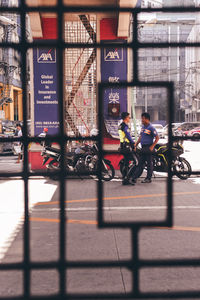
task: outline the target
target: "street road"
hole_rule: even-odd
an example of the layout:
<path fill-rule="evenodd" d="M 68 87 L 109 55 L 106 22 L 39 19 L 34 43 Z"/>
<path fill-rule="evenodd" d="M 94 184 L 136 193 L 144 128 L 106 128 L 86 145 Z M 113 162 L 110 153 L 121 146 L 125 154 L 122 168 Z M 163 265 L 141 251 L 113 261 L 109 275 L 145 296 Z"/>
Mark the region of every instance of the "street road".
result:
<path fill-rule="evenodd" d="M 92 179 L 79 180 L 69 179 L 66 183 L 66 215 L 67 219 L 66 226 L 66 259 L 73 262 L 82 261 L 116 261 L 130 259 L 132 254 L 131 233 L 129 229 L 97 229 L 97 182 Z M 141 229 L 139 236 L 139 258 L 144 259 L 174 259 L 199 258 L 200 240 L 200 178 L 192 178 L 186 181 L 174 179 L 174 226 L 170 228 L 157 228 Z M 157 175 L 151 184 L 143 185 L 139 179 L 137 186 L 122 186 L 120 178 L 116 178 L 111 182 L 104 183 L 104 210 L 105 220 L 109 222 L 116 221 L 143 221 L 164 220 L 166 216 L 167 205 L 166 200 L 166 178 Z M 59 258 L 59 188 L 58 182 L 44 178 L 30 179 L 29 185 L 30 193 L 30 256 L 32 262 L 55 261 Z M 17 178 L 9 181 L 0 180 L 0 191 L 1 195 L 0 206 L 1 220 L 0 263 L 23 262 L 23 182 Z M 128 293 L 132 286 L 131 272 L 124 268 L 88 269 L 67 269 L 67 292 L 72 293 Z M 140 291 L 145 292 L 168 292 L 173 291 L 200 290 L 200 268 L 172 268 L 143 268 L 140 273 Z M 51 269 L 47 271 L 31 271 L 31 294 L 36 295 L 48 295 L 55 294 L 59 287 L 59 278 L 57 270 Z M 0 297 L 23 294 L 23 273 L 19 271 L 0 271 Z M 7 157 L 7 165 L 13 167 L 15 158 Z"/>
<path fill-rule="evenodd" d="M 0 158 L 0 172 L 3 173 L 3 172 L 8 173 L 17 172 L 21 172 L 23 167 L 22 164 L 22 162 L 18 163 L 17 162 L 17 156 L 11 155 L 1 155 Z"/>

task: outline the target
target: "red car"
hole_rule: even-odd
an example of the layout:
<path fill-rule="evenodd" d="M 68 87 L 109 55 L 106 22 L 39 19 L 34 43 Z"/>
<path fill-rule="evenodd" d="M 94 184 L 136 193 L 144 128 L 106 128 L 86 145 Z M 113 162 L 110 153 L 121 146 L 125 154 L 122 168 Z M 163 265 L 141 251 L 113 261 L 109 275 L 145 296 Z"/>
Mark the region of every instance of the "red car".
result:
<path fill-rule="evenodd" d="M 200 137 L 200 127 L 197 127 L 187 132 L 183 132 L 188 136 L 197 137 Z"/>

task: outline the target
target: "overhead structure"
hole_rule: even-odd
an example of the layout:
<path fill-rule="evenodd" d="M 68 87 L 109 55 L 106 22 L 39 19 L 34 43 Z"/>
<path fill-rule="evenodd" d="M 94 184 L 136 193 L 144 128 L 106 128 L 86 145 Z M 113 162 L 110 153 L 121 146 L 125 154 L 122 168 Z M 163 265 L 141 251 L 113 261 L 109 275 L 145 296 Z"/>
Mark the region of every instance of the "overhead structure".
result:
<path fill-rule="evenodd" d="M 109 6 L 113 6 L 113 8 L 120 7 L 124 8 L 126 7 L 130 8 L 134 8 L 139 0 L 108 0 L 110 1 L 104 0 L 63 0 L 64 4 L 67 6 L 76 6 L 80 7 L 87 6 L 97 7 L 102 6 L 102 7 Z M 52 13 L 39 13 L 32 12 L 30 14 L 32 33 L 34 38 L 42 37 L 42 30 L 41 17 L 48 17 L 48 18 L 52 17 L 52 18 L 56 17 L 56 14 Z M 129 33 L 130 13 L 123 12 L 122 14 L 121 11 L 118 15 L 118 37 L 128 37 Z M 57 4 L 57 0 L 27 0 L 26 3 L 30 6 L 52 6 Z M 106 17 L 107 13 L 106 12 L 103 14 L 101 13 L 102 17 Z M 66 20 L 69 17 L 67 13 L 66 16 Z M 117 13 L 113 13 L 114 16 Z M 77 14 L 73 14 L 75 18 L 75 16 Z"/>
<path fill-rule="evenodd" d="M 114 8 L 112 12 L 103 12 L 93 13 L 84 12 L 68 13 L 64 14 L 65 25 L 64 28 L 65 34 L 64 38 L 67 43 L 78 43 L 91 44 L 90 48 L 70 48 L 65 50 L 65 72 L 66 81 L 65 108 L 64 106 L 67 134 L 76 136 L 85 135 L 89 135 L 92 128 L 96 125 L 97 107 L 97 103 L 96 82 L 101 80 L 97 54 L 97 49 L 92 47 L 92 44 L 100 40 L 99 28 L 100 24 L 100 20 L 114 19 L 116 25 L 115 33 L 116 39 L 124 38 L 128 38 L 130 25 L 131 13 L 127 12 L 117 13 Z M 44 28 L 52 34 L 52 20 L 56 28 L 57 21 L 57 17 L 56 13 L 36 12 L 29 12 L 32 35 L 34 39 L 40 38 L 45 39 L 47 34 Z M 113 6 L 113 8 L 121 7 L 135 8 L 137 0 L 63 0 L 65 6 L 73 6 L 82 7 L 87 6 L 98 7 Z M 26 3 L 31 6 L 52 6 L 57 4 L 57 0 L 27 0 Z M 57 39 L 57 33 L 52 38 Z"/>

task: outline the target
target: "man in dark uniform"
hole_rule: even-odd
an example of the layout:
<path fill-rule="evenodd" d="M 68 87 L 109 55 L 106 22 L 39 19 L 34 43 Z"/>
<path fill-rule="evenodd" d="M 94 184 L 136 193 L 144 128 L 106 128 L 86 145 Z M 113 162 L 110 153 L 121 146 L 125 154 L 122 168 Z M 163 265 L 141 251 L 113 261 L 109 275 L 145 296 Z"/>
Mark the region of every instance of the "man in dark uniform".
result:
<path fill-rule="evenodd" d="M 139 162 L 138 166 L 133 176 L 133 182 L 139 177 L 143 170 L 145 165 L 145 162 L 147 162 L 147 177 L 141 182 L 144 183 L 151 183 L 151 180 L 153 172 L 153 167 L 152 154 L 156 145 L 159 141 L 159 137 L 157 132 L 155 128 L 151 125 L 150 120 L 150 115 L 147 113 L 143 113 L 142 116 L 142 123 L 143 125 L 141 131 L 140 136 L 136 144 L 135 145 L 135 151 L 139 143 L 141 143 L 142 149 L 142 155 Z"/>
<path fill-rule="evenodd" d="M 132 160 L 132 150 L 134 149 L 135 143 L 132 138 L 130 134 L 128 125 L 130 121 L 130 114 L 127 112 L 123 112 L 121 115 L 122 122 L 119 126 L 118 130 L 120 138 L 120 153 L 124 155 L 124 159 L 125 163 L 124 162 L 125 168 L 125 170 L 124 171 L 122 184 L 124 185 L 129 184 L 129 182 L 126 177 L 128 171 L 129 161 Z"/>

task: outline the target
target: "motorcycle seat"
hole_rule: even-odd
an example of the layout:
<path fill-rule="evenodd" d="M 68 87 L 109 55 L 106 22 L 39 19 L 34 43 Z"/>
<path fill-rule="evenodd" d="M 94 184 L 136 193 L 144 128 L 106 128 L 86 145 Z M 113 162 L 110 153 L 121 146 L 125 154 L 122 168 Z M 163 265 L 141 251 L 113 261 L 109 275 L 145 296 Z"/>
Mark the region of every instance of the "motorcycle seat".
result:
<path fill-rule="evenodd" d="M 157 152 L 158 153 L 162 153 L 166 152 L 168 147 L 167 148 L 167 144 L 157 144 L 155 147 L 155 148 Z"/>
<path fill-rule="evenodd" d="M 47 150 L 57 153 L 60 153 L 60 149 L 52 147 L 46 147 L 46 151 Z"/>

